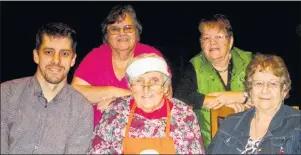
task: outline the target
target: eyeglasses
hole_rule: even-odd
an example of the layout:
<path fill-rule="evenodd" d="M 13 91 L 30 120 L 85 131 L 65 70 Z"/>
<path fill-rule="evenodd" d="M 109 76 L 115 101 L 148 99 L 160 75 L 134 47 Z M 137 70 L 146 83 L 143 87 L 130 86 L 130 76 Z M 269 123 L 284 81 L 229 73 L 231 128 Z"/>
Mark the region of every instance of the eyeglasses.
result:
<path fill-rule="evenodd" d="M 263 89 L 266 83 L 267 83 L 267 87 L 269 88 L 276 89 L 274 88 L 279 88 L 282 84 L 281 82 L 277 81 L 270 81 L 266 82 L 268 81 L 255 80 L 253 81 L 252 82 L 253 87 L 261 89 Z"/>
<path fill-rule="evenodd" d="M 123 32 L 126 33 L 132 33 L 134 30 L 134 26 L 130 25 L 128 25 L 124 26 L 123 28 L 121 28 L 117 26 L 110 26 L 112 27 L 108 28 L 108 32 L 112 35 L 116 35 L 120 33 L 121 29 L 123 29 Z"/>
<path fill-rule="evenodd" d="M 146 87 L 147 87 L 152 91 L 157 91 L 162 89 L 168 79 L 166 81 L 161 84 L 154 83 L 152 84 L 147 84 L 149 85 L 141 84 L 144 82 L 135 82 L 131 84 L 132 89 L 136 91 L 141 91 Z"/>
<path fill-rule="evenodd" d="M 206 43 L 211 42 L 212 39 L 214 39 L 214 40 L 219 42 L 225 39 L 226 38 L 230 37 L 226 35 L 223 35 L 225 36 L 219 35 L 217 36 L 205 36 L 200 38 L 201 42 Z"/>

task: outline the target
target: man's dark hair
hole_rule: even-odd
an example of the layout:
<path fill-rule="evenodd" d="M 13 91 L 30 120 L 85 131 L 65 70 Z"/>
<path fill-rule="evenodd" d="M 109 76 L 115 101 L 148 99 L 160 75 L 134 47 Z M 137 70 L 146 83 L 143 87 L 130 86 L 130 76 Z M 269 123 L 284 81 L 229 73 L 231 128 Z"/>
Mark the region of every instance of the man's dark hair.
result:
<path fill-rule="evenodd" d="M 76 36 L 76 31 L 72 28 L 66 24 L 62 23 L 49 23 L 47 24 L 42 26 L 38 31 L 36 35 L 36 49 L 37 51 L 40 47 L 42 43 L 43 34 L 44 35 L 45 35 L 53 37 L 59 37 L 57 38 L 64 37 L 68 37 L 72 42 L 72 51 L 75 52 L 76 52 L 77 41 Z"/>
<path fill-rule="evenodd" d="M 107 33 L 108 35 L 107 29 L 108 25 L 113 24 L 116 22 L 119 22 L 125 19 L 127 13 L 134 21 L 136 32 L 138 42 L 140 40 L 140 36 L 142 32 L 142 26 L 136 16 L 136 12 L 135 11 L 131 5 L 118 5 L 113 7 L 106 18 L 102 23 L 101 25 L 102 29 L 103 37 L 103 42 L 106 43 L 107 43 Z"/>

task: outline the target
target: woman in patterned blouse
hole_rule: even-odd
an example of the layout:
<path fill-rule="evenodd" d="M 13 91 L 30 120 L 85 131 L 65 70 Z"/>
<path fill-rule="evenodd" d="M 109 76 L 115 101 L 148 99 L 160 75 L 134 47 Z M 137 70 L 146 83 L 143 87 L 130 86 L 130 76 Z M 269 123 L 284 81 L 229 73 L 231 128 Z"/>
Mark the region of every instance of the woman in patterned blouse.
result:
<path fill-rule="evenodd" d="M 126 75 L 129 86 L 133 95 L 115 99 L 105 111 L 101 119 L 94 130 L 93 137 L 90 150 L 87 154 L 177 154 L 204 154 L 204 149 L 200 129 L 195 115 L 191 108 L 184 103 L 174 98 L 167 98 L 166 94 L 171 84 L 171 75 L 165 60 L 153 54 L 144 54 L 133 59 L 126 69 Z"/>

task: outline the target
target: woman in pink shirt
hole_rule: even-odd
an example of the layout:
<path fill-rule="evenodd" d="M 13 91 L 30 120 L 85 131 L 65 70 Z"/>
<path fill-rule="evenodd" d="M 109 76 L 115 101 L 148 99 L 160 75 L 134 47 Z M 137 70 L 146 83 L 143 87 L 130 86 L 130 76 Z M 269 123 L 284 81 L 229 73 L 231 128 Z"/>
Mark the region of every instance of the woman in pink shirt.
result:
<path fill-rule="evenodd" d="M 104 44 L 94 49 L 87 54 L 76 70 L 72 82 L 72 86 L 79 91 L 93 104 L 94 110 L 94 125 L 96 125 L 101 116 L 101 110 L 105 109 L 116 97 L 120 97 L 132 94 L 128 89 L 125 77 L 125 68 L 129 61 L 130 61 L 135 57 L 143 53 L 154 53 L 162 57 L 162 54 L 154 48 L 144 44 L 139 43 L 140 39 L 140 35 L 142 32 L 142 27 L 137 18 L 134 10 L 131 5 L 120 6 L 118 5 L 113 8 L 102 24 L 102 31 L 104 35 L 103 40 Z"/>

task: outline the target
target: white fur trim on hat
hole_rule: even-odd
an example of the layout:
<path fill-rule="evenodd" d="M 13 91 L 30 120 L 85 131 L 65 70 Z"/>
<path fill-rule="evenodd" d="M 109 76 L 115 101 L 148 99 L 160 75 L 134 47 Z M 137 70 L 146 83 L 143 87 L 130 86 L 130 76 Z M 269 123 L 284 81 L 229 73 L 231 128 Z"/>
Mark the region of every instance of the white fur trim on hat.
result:
<path fill-rule="evenodd" d="M 126 73 L 131 79 L 143 74 L 147 72 L 157 71 L 162 73 L 170 77 L 170 73 L 168 71 L 168 67 L 166 62 L 161 58 L 152 57 L 148 57 L 146 58 L 142 58 L 133 62 L 127 67 L 126 72 Z"/>

